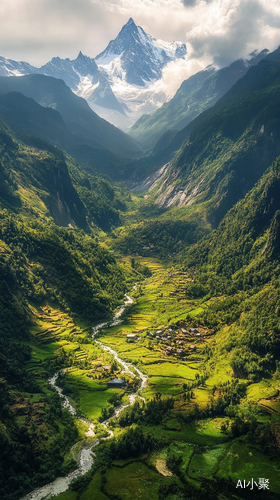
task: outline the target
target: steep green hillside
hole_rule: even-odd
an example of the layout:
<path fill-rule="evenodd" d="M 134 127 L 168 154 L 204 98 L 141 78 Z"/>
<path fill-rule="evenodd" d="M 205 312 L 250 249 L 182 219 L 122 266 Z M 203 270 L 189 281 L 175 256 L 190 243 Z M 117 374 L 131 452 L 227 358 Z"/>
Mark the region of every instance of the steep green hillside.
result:
<path fill-rule="evenodd" d="M 107 177 L 102 177 L 96 173 L 92 173 L 84 168 L 72 158 L 67 155 L 65 159 L 69 173 L 74 186 L 85 208 L 87 221 L 90 227 L 98 226 L 105 231 L 110 231 L 113 226 L 117 226 L 120 221 L 120 213 L 126 211 L 126 203 L 130 197 L 129 191 L 125 186 L 114 184 Z"/>
<path fill-rule="evenodd" d="M 188 287 L 186 291 L 188 295 L 213 297 L 220 296 L 220 300 L 209 307 L 201 319 L 203 324 L 220 329 L 221 333 L 217 338 L 216 348 L 223 356 L 228 354 L 235 376 L 257 380 L 264 376 L 269 376 L 278 369 L 280 351 L 279 320 L 279 288 L 280 270 L 279 263 L 280 241 L 280 197 L 280 159 L 278 158 L 248 195 L 231 209 L 216 229 L 186 253 L 186 264 L 196 272 L 196 282 Z"/>
<path fill-rule="evenodd" d="M 30 363 L 32 351 L 29 332 L 30 324 L 30 317 L 27 312 L 27 304 L 21 301 L 15 273 L 12 267 L 14 261 L 9 247 L 0 240 L 0 286 L 1 290 L 0 301 L 1 332 L 0 339 L 0 444 L 1 448 L 0 469 L 0 495 L 3 500 L 13 500 L 17 498 L 21 498 L 23 494 L 39 484 L 43 484 L 60 474 L 64 474 L 74 466 L 70 456 L 64 462 L 65 452 L 78 437 L 78 432 L 73 419 L 68 412 L 62 410 L 60 401 L 54 392 L 49 390 L 46 382 L 48 373 L 41 364 L 39 377 L 29 370 L 26 365 Z M 3 218 L 1 218 L 1 229 L 3 229 Z"/>
<path fill-rule="evenodd" d="M 72 158 L 40 138 L 27 135 L 28 127 L 16 136 L 3 121 L 0 132 L 0 335 L 0 444 L 1 448 L 0 469 L 0 495 L 3 500 L 14 500 L 35 487 L 46 483 L 74 468 L 76 464 L 69 453 L 71 445 L 79 438 L 84 438 L 84 430 L 79 428 L 71 415 L 62 409 L 60 399 L 49 386 L 47 379 L 57 369 L 69 363 L 63 347 L 69 346 L 69 351 L 78 350 L 81 342 L 89 343 L 91 325 L 100 320 L 109 319 L 127 289 L 127 277 L 111 253 L 97 244 L 90 230 L 100 228 L 110 231 L 112 225 L 118 224 L 120 210 L 125 210 L 126 189 L 119 187 L 114 188 L 108 180 L 87 172 Z M 48 109 L 41 117 L 50 116 L 50 121 L 41 124 L 51 131 L 53 115 L 57 119 L 55 111 Z M 18 102 L 28 101 L 35 114 L 43 109 L 32 100 L 21 96 Z M 59 332 L 63 336 L 58 343 Z"/>
<path fill-rule="evenodd" d="M 162 186 L 156 198 L 157 205 L 165 206 L 193 204 L 211 200 L 210 213 L 214 224 L 218 223 L 229 209 L 249 191 L 280 152 L 279 132 L 280 128 L 279 113 L 280 66 L 279 49 L 255 66 L 250 69 L 246 75 L 234 85 L 230 91 L 218 101 L 216 105 L 203 113 L 189 125 L 192 131 L 161 180 Z"/>
<path fill-rule="evenodd" d="M 0 134 L 0 202 L 1 206 L 29 216 L 34 215 L 41 217 L 52 217 L 55 223 L 62 226 L 79 227 L 87 230 L 96 226 L 107 231 L 114 225 L 119 224 L 119 213 L 126 209 L 125 201 L 128 197 L 127 189 L 115 187 L 107 180 L 94 173 L 89 172 L 72 158 L 53 146 L 41 139 L 23 134 L 19 134 L 20 140 L 3 124 Z M 41 107 L 31 100 L 36 106 Z"/>
<path fill-rule="evenodd" d="M 17 289 L 26 299 L 43 301 L 52 300 L 58 304 L 87 319 L 93 321 L 110 314 L 117 301 L 122 298 L 126 286 L 124 276 L 117 265 L 113 256 L 97 245 L 90 236 L 86 236 L 75 231 L 58 227 L 51 223 L 47 224 L 42 220 L 25 222 L 23 218 L 15 218 L 4 210 L 1 214 L 2 225 L 1 238 L 5 245 L 4 260 L 5 266 L 12 269 L 15 282 L 19 285 Z"/>
<path fill-rule="evenodd" d="M 0 468 L 1 472 L 0 495 L 2 499 L 13 500 L 38 485 L 52 480 L 58 475 L 64 475 L 75 464 L 69 455 L 66 461 L 65 455 L 78 437 L 78 432 L 72 417 L 62 409 L 59 397 L 48 387 L 47 378 L 61 364 L 52 364 L 53 351 L 61 346 L 48 343 L 46 335 L 57 334 L 59 329 L 49 319 L 37 338 L 30 334 L 31 328 L 40 333 L 39 324 L 43 317 L 43 309 L 56 308 L 56 317 L 63 311 L 66 316 L 63 346 L 70 340 L 72 331 L 77 335 L 76 341 L 88 343 L 89 334 L 79 330 L 78 326 L 81 319 L 85 325 L 91 325 L 100 319 L 109 318 L 126 290 L 126 278 L 112 255 L 95 243 L 91 237 L 69 229 L 59 228 L 52 223 L 34 219 L 27 222 L 25 218 L 11 216 L 7 210 L 0 210 L 0 351 L 0 437 L 1 449 Z M 61 363 L 66 362 L 62 355 Z"/>
<path fill-rule="evenodd" d="M 85 209 L 77 193 L 72 184 L 62 152 L 50 145 L 39 140 L 30 138 L 26 141 L 28 145 L 16 140 L 2 128 L 0 135 L 0 170 L 1 174 L 0 195 L 1 206 L 27 213 L 52 217 L 57 224 L 65 226 L 70 225 L 86 228 Z"/>
<path fill-rule="evenodd" d="M 18 92 L 0 93 L 0 114 L 1 120 L 5 122 L 11 129 L 21 135 L 35 135 L 52 143 L 65 148 L 69 141 L 69 133 L 65 124 L 59 112 L 51 108 L 46 108 L 40 105 L 30 97 L 27 97 Z"/>
<path fill-rule="evenodd" d="M 21 78 L 15 77 L 0 77 L 0 90 L 2 93 L 15 92 L 21 93 L 25 96 L 33 99 L 43 107 L 52 108 L 58 111 L 68 131 L 67 143 L 69 148 L 74 146 L 87 145 L 96 148 L 108 150 L 119 156 L 136 156 L 141 154 L 141 148 L 136 144 L 134 140 L 112 125 L 101 118 L 91 110 L 85 100 L 73 94 L 63 81 L 42 75 L 26 75 Z M 22 102 L 22 108 L 18 110 L 18 116 L 10 119 L 21 121 L 20 125 L 24 127 L 23 122 L 22 109 L 25 108 L 27 113 L 29 122 L 33 119 L 30 116 L 28 107 Z M 56 119 L 58 126 L 61 126 L 61 119 L 53 113 L 52 119 Z M 64 147 L 64 144 L 59 143 L 61 136 L 60 134 L 54 141 L 60 147 Z M 16 105 L 12 104 L 12 114 L 16 113 Z M 44 127 L 39 128 L 39 133 L 45 127 L 47 127 L 47 123 L 44 123 Z M 14 100 L 17 97 L 13 95 L 9 98 Z M 6 100 L 6 110 L 8 105 Z M 45 135 L 43 138 L 48 139 Z M 36 126 L 36 120 L 34 126 Z"/>
<path fill-rule="evenodd" d="M 133 126 L 128 133 L 138 140 L 147 148 L 153 146 L 162 134 L 169 129 L 180 130 L 187 126 L 192 120 L 202 112 L 212 106 L 241 78 L 245 75 L 250 66 L 257 64 L 260 60 L 266 56 L 268 51 L 264 50 L 259 54 L 248 61 L 240 60 L 234 62 L 230 66 L 217 71 L 213 67 L 209 67 L 184 81 L 172 99 L 151 115 L 143 115 Z"/>

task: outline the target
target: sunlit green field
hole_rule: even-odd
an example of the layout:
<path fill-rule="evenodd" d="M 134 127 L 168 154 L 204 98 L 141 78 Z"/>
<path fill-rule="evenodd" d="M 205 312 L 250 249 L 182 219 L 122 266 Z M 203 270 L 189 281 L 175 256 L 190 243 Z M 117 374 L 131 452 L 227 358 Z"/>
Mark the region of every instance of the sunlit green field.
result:
<path fill-rule="evenodd" d="M 122 471 L 125 473 L 121 475 L 119 469 L 114 467 L 107 472 L 106 477 L 106 482 L 105 491 L 107 491 L 109 495 L 113 495 L 116 491 L 123 500 L 131 500 L 132 498 L 136 500 L 157 500 L 159 483 L 161 480 L 160 476 L 155 472 L 151 470 L 143 463 L 136 462 L 127 465 Z M 168 483 L 168 478 L 164 480 Z"/>
<path fill-rule="evenodd" d="M 196 315 L 199 311 L 185 299 L 179 299 L 169 296 L 170 292 L 180 286 L 179 282 L 183 278 L 179 275 L 169 276 L 171 269 L 167 269 L 163 264 L 151 259 L 140 258 L 141 264 L 150 266 L 154 273 L 152 277 L 142 282 L 136 293 L 132 293 L 135 297 L 135 303 L 130 307 L 122 324 L 105 330 L 99 339 L 117 351 L 124 360 L 137 364 L 149 376 L 149 381 L 143 392 L 144 397 L 152 398 L 158 391 L 163 395 L 179 395 L 182 391 L 182 384 L 195 380 L 195 374 L 199 372 L 202 359 L 199 352 L 205 343 L 205 341 L 197 346 L 197 351 L 193 353 L 188 352 L 188 346 L 194 340 L 188 337 L 183 339 L 184 346 L 187 350 L 185 360 L 181 360 L 172 355 L 168 360 L 165 351 L 166 345 L 172 345 L 176 348 L 174 339 L 165 344 L 149 337 L 147 332 L 166 327 L 183 318 L 192 310 Z M 133 343 L 127 343 L 126 336 L 130 333 L 137 333 L 139 340 Z M 184 281 L 190 278 L 184 277 Z"/>
<path fill-rule="evenodd" d="M 226 420 L 225 416 L 204 419 L 185 424 L 179 415 L 186 415 L 197 406 L 203 410 L 219 397 L 213 388 L 232 380 L 232 372 L 227 357 L 218 353 L 210 370 L 205 359 L 204 347 L 219 341 L 227 335 L 227 329 L 221 330 L 218 336 L 204 336 L 199 339 L 181 334 L 176 321 L 188 321 L 188 328 L 197 326 L 196 320 L 207 306 L 196 301 L 191 302 L 184 298 L 178 299 L 168 294 L 179 286 L 180 276 L 170 278 L 164 265 L 153 260 L 142 259 L 144 265 L 150 265 L 154 273 L 152 277 L 141 282 L 132 294 L 135 303 L 125 312 L 122 324 L 103 330 L 98 337 L 101 342 L 117 351 L 122 359 L 138 366 L 149 378 L 141 395 L 148 401 L 159 395 L 163 398 L 175 398 L 173 410 L 160 425 L 152 426 L 142 425 L 143 430 L 168 443 L 165 448 L 138 459 L 117 460 L 102 479 L 100 472 L 96 472 L 83 493 L 69 491 L 56 498 L 60 500 L 109 500 L 116 492 L 121 499 L 158 500 L 159 485 L 178 479 L 167 469 L 166 461 L 171 452 L 181 457 L 180 469 L 187 483 L 199 486 L 204 479 L 222 478 L 231 479 L 234 489 L 239 478 L 247 480 L 265 476 L 270 478 L 271 492 L 280 493 L 277 478 L 279 474 L 277 462 L 271 461 L 261 450 L 247 444 L 243 440 L 229 438 L 221 429 Z M 82 326 L 74 325 L 69 318 L 58 311 L 50 310 L 41 312 L 37 325 L 31 330 L 35 340 L 39 338 L 41 342 L 34 342 L 31 361 L 27 365 L 39 377 L 46 363 L 58 356 L 62 348 L 73 365 L 68 369 L 63 381 L 70 391 L 69 397 L 79 412 L 91 421 L 100 418 L 102 408 L 107 406 L 112 395 L 121 393 L 119 389 L 107 389 L 107 382 L 112 376 L 121 377 L 123 368 L 119 366 L 115 374 L 104 373 L 99 366 L 112 364 L 112 356 L 102 350 L 98 344 L 91 340 L 90 331 Z M 272 412 L 276 420 L 280 411 L 280 404 L 277 400 L 278 388 L 274 381 L 268 380 L 247 384 L 246 399 L 264 409 L 259 415 L 259 421 L 268 421 Z M 171 327 L 174 332 L 168 342 L 164 343 L 149 336 L 148 332 Z M 179 340 L 186 354 L 182 360 L 174 355 L 166 356 L 166 346 L 171 345 L 175 350 Z M 207 373 L 205 384 L 193 388 L 197 376 Z M 137 333 L 138 341 L 129 343 L 126 336 L 130 333 Z M 193 387 L 190 400 L 185 400 L 186 387 Z M 188 345 L 196 343 L 196 350 L 191 352 Z M 177 500 L 176 495 L 168 495 L 166 500 Z M 81 438 L 87 429 L 79 428 Z M 114 428 L 115 436 L 120 434 L 119 428 Z"/>

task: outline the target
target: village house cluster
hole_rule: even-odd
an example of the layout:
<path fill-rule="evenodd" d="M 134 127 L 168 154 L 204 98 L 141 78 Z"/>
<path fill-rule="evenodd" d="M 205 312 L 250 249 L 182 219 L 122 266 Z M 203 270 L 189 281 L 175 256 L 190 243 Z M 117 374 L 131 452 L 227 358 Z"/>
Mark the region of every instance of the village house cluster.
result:
<path fill-rule="evenodd" d="M 200 348 L 202 343 L 204 343 L 206 337 L 210 337 L 212 332 L 202 329 L 182 327 L 177 328 L 165 328 L 154 331 L 147 331 L 147 337 L 156 342 L 163 348 L 166 355 L 169 356 L 183 357 L 195 352 Z"/>
<path fill-rule="evenodd" d="M 164 349 L 164 353 L 168 356 L 172 355 L 178 357 L 183 357 L 198 350 L 205 341 L 205 339 L 213 334 L 213 332 L 202 328 L 186 327 L 176 327 L 170 328 L 165 327 L 161 329 L 146 332 L 146 337 L 150 339 L 155 345 L 159 345 L 160 348 Z M 133 343 L 138 341 L 143 337 L 133 333 L 126 334 L 126 341 L 129 343 Z"/>

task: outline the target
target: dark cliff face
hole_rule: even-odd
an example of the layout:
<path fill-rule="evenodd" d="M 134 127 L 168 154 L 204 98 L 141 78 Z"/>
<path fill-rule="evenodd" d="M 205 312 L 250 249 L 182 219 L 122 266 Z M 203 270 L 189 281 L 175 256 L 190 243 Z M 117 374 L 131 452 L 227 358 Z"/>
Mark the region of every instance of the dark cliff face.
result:
<path fill-rule="evenodd" d="M 53 162 L 51 158 L 39 163 L 37 173 L 40 181 L 48 191 L 47 195 L 43 198 L 45 203 L 49 210 L 52 217 L 57 225 L 64 226 L 86 228 L 87 226 L 85 218 L 85 209 L 76 191 L 73 186 L 65 163 L 63 159 Z"/>
<path fill-rule="evenodd" d="M 278 210 L 275 214 L 271 224 L 268 241 L 267 248 L 268 255 L 273 258 L 279 258 L 280 254 L 280 210 Z M 279 195 L 280 191 L 279 193 L 278 191 L 278 197 Z"/>

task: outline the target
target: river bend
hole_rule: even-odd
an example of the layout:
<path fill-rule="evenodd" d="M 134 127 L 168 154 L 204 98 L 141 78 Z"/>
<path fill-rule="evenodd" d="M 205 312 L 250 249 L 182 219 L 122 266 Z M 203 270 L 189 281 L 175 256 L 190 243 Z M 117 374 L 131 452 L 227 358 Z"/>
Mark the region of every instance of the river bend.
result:
<path fill-rule="evenodd" d="M 63 478 L 58 478 L 53 482 L 42 487 L 35 489 L 20 500 L 46 500 L 54 496 L 64 492 L 69 488 L 71 481 L 83 475 L 91 469 L 94 461 L 94 456 L 92 449 L 100 443 L 98 438 L 91 445 L 87 444 L 80 450 L 78 458 L 78 468 Z M 147 378 L 139 369 L 129 363 L 127 363 L 121 359 L 116 351 L 96 340 L 103 350 L 109 352 L 119 364 L 123 367 L 123 371 L 133 376 L 137 373 L 141 381 L 140 390 L 142 390 L 145 385 Z M 112 321 L 100 324 L 94 327 L 92 337 L 94 339 L 96 334 L 102 329 L 120 324 L 122 321 L 121 317 L 126 308 L 133 303 L 133 299 L 126 294 L 124 303 L 115 314 Z M 56 384 L 59 372 L 48 380 L 50 384 L 57 392 L 62 400 L 62 406 L 70 412 L 73 416 L 76 415 L 76 410 L 70 401 L 68 397 L 64 395 L 62 389 Z M 144 398 L 135 393 L 129 395 L 129 404 L 118 407 L 110 418 L 102 423 L 106 429 L 109 435 L 106 439 L 110 439 L 114 435 L 112 431 L 107 428 L 110 421 L 113 417 L 118 417 L 123 410 L 134 403 L 137 397 L 144 400 Z M 87 424 L 89 428 L 86 434 L 89 437 L 94 437 L 94 425 L 83 417 L 78 419 Z M 67 369 L 60 371 L 64 374 Z"/>

